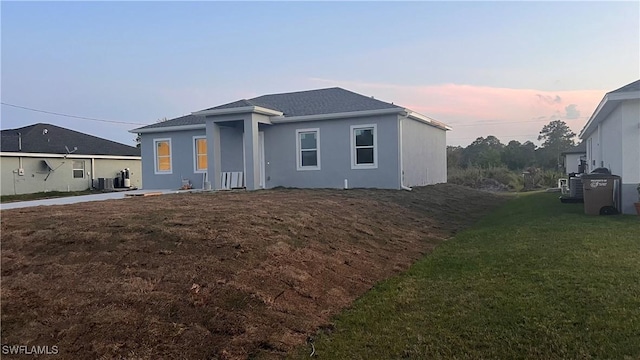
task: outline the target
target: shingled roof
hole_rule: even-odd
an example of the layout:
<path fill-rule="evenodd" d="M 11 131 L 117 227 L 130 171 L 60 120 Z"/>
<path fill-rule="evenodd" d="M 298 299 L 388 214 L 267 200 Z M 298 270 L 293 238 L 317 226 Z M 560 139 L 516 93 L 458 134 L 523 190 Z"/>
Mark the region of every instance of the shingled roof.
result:
<path fill-rule="evenodd" d="M 388 109 L 397 109 L 401 111 L 402 107 L 359 94 L 337 87 L 322 89 L 285 93 L 265 95 L 249 99 L 244 99 L 202 110 L 218 110 L 239 108 L 255 106 L 282 112 L 284 117 L 290 117 L 341 113 Z M 205 117 L 187 115 L 181 117 L 142 127 L 135 130 L 175 126 L 205 124 Z"/>
<path fill-rule="evenodd" d="M 77 147 L 77 150 L 72 153 L 75 155 L 100 155 L 123 156 L 140 156 L 140 149 L 116 142 L 53 125 L 41 123 L 14 129 L 2 130 L 0 146 L 2 152 L 42 153 L 55 154 L 67 154 L 67 150 L 65 146 L 71 151 Z"/>
<path fill-rule="evenodd" d="M 375 110 L 396 108 L 401 109 L 401 107 L 352 92 L 338 87 L 298 92 L 265 95 L 247 100 L 242 100 L 210 108 L 205 110 L 213 110 L 224 109 L 248 106 L 258 106 L 282 112 L 285 117 L 314 115 L 360 111 Z"/>
<path fill-rule="evenodd" d="M 187 115 L 167 120 L 156 123 L 138 128 L 130 131 L 135 132 L 136 130 L 145 129 L 158 128 L 178 126 L 196 125 L 200 125 L 200 124 L 204 125 L 206 123 L 206 119 L 204 116 Z"/>
<path fill-rule="evenodd" d="M 579 154 L 586 153 L 586 143 L 584 140 L 577 145 L 567 150 L 562 152 L 561 154 Z"/>
<path fill-rule="evenodd" d="M 609 114 L 617 107 L 620 102 L 629 100 L 640 99 L 640 80 L 635 81 L 630 83 L 615 90 L 606 93 L 596 109 L 578 135 L 581 139 L 585 139 L 596 129 L 598 124 L 607 119 Z"/>
<path fill-rule="evenodd" d="M 614 90 L 608 93 L 610 94 L 617 93 L 629 92 L 636 91 L 640 91 L 640 80 L 638 80 L 633 82 L 615 90 Z"/>

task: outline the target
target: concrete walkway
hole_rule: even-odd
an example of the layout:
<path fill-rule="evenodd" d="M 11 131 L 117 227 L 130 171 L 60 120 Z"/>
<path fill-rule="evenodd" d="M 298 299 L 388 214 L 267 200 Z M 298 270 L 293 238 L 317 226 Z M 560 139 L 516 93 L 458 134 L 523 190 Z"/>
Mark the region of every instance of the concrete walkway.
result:
<path fill-rule="evenodd" d="M 125 198 L 125 194 L 137 194 L 155 192 L 160 192 L 164 194 L 177 193 L 183 192 L 185 191 L 171 190 L 135 190 L 131 191 L 113 192 L 89 195 L 73 196 L 56 198 L 37 200 L 14 202 L 4 203 L 0 204 L 0 210 L 4 210 L 29 207 L 40 206 L 59 205 L 79 203 L 83 202 L 100 201 L 114 199 L 120 199 Z"/>

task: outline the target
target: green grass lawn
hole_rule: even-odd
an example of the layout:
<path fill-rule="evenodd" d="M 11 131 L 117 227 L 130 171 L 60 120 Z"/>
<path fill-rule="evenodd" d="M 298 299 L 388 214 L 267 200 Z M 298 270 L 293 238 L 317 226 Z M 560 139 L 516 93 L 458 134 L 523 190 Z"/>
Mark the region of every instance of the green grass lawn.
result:
<path fill-rule="evenodd" d="M 471 229 L 460 233 L 413 266 L 408 272 L 378 285 L 335 319 L 333 329 L 319 333 L 314 342 L 319 359 L 567 359 L 640 359 L 640 220 L 635 216 L 590 217 L 583 214 L 582 204 L 560 204 L 556 194 L 536 193 L 520 195 L 487 217 Z M 309 358 L 308 347 L 299 351 L 294 357 Z"/>
<path fill-rule="evenodd" d="M 6 195 L 0 196 L 0 203 L 35 200 L 53 198 L 66 197 L 84 195 L 94 194 L 101 193 L 100 191 L 88 190 L 82 191 L 68 191 L 70 192 L 57 191 L 41 192 L 28 194 L 14 195 Z"/>

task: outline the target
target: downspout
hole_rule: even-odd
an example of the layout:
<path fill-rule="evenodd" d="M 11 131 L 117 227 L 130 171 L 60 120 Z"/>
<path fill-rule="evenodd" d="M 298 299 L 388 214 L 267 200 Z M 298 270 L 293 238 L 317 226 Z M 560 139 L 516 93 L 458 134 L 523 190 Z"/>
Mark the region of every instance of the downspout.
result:
<path fill-rule="evenodd" d="M 95 172 L 95 158 L 92 157 L 90 158 L 91 162 L 91 181 L 90 188 L 94 188 Z"/>
<path fill-rule="evenodd" d="M 402 131 L 402 122 L 403 120 L 400 116 L 398 119 L 398 141 L 399 147 L 398 145 L 399 155 L 399 181 L 401 189 L 404 190 L 410 191 L 413 190 L 409 187 L 405 186 L 403 182 L 404 178 L 403 158 L 402 154 L 403 150 Z"/>
<path fill-rule="evenodd" d="M 17 195 L 16 184 L 16 171 L 14 171 L 13 174 L 13 181 L 14 195 Z M 18 176 L 20 176 L 20 172 L 23 168 L 23 158 L 21 157 L 19 157 L 19 167 L 17 171 L 18 172 Z"/>
<path fill-rule="evenodd" d="M 598 163 L 596 164 L 596 168 L 605 166 L 604 165 L 604 150 L 602 146 L 602 136 L 601 123 L 599 123 L 597 129 L 598 133 L 597 137 L 598 145 Z"/>

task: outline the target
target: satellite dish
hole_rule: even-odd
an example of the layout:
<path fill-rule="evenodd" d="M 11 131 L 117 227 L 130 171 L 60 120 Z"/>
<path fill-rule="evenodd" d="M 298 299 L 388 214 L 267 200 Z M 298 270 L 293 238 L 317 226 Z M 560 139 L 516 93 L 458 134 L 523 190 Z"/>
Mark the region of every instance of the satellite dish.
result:
<path fill-rule="evenodd" d="M 46 135 L 48 133 L 48 129 L 44 128 L 46 129 L 43 129 L 43 133 L 42 131 L 43 135 Z"/>
<path fill-rule="evenodd" d="M 67 152 L 67 155 L 74 153 L 76 150 L 77 152 L 77 147 L 73 147 L 75 148 L 73 150 L 69 150 L 69 149 L 65 144 L 65 148 Z"/>

